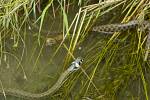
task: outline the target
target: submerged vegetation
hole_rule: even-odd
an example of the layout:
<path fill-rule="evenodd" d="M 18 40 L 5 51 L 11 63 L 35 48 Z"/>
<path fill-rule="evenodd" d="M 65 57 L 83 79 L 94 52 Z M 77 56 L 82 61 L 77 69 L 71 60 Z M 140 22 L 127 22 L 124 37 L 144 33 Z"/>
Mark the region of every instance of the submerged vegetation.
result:
<path fill-rule="evenodd" d="M 70 75 L 61 88 L 52 95 L 41 99 L 43 100 L 56 99 L 63 99 L 67 100 L 70 99 L 81 100 L 79 99 L 90 100 L 113 99 L 126 100 L 130 99 L 137 100 L 149 100 L 150 94 L 150 76 L 149 78 L 150 68 L 149 55 L 144 53 L 149 51 L 146 47 L 146 42 L 148 37 L 148 33 L 141 24 L 141 27 L 121 32 L 116 32 L 109 34 L 101 32 L 92 32 L 92 27 L 108 24 L 119 23 L 125 23 L 133 20 L 137 20 L 142 23 L 144 20 L 149 21 L 150 15 L 150 4 L 149 0 L 0 0 L 0 29 L 1 27 L 0 36 L 0 85 L 3 90 L 4 87 L 4 92 L 0 97 L 7 100 L 20 99 L 14 96 L 5 96 L 5 88 L 16 88 L 34 93 L 42 92 L 49 89 L 56 81 L 62 72 L 66 70 L 72 60 L 80 56 L 84 59 L 81 70 L 78 71 Z"/>

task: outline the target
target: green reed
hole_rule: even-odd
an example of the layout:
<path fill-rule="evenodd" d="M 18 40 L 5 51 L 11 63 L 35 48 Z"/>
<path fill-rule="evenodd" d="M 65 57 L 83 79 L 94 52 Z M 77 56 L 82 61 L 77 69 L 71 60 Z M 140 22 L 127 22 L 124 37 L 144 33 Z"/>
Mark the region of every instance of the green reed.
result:
<path fill-rule="evenodd" d="M 145 45 L 147 34 L 141 29 L 136 29 L 132 31 L 117 33 L 108 36 L 102 35 L 103 36 L 97 35 L 102 33 L 91 33 L 90 31 L 93 26 L 105 23 L 106 24 L 122 22 L 127 22 L 131 20 L 140 20 L 142 23 L 142 20 L 146 19 L 145 16 L 149 16 L 149 9 L 148 0 L 119 0 L 115 1 L 112 0 L 104 2 L 99 1 L 95 4 L 85 1 L 79 0 L 78 2 L 74 0 L 65 1 L 61 0 L 56 1 L 54 0 L 49 0 L 43 8 L 40 14 L 37 9 L 38 2 L 33 0 L 15 0 L 11 1 L 2 1 L 1 4 L 0 12 L 1 32 L 0 30 L 1 60 L 3 57 L 3 52 L 5 52 L 4 42 L 8 40 L 7 38 L 13 37 L 13 48 L 17 48 L 20 44 L 19 43 L 23 44 L 24 48 L 21 55 L 24 55 L 26 32 L 21 32 L 25 30 L 28 25 L 28 21 L 34 20 L 35 24 L 39 22 L 39 29 L 36 34 L 37 38 L 35 41 L 37 41 L 37 45 L 33 50 L 30 61 L 31 61 L 35 53 L 37 48 L 40 48 L 39 52 L 33 65 L 31 75 L 37 68 L 38 63 L 40 59 L 45 48 L 44 42 L 41 42 L 42 30 L 47 15 L 50 15 L 50 17 L 54 17 L 57 10 L 62 18 L 61 24 L 63 23 L 62 27 L 63 33 L 63 39 L 50 58 L 48 64 L 53 63 L 53 61 L 61 49 L 64 48 L 67 52 L 63 60 L 63 69 L 66 69 L 70 61 L 80 55 L 80 51 L 84 59 L 84 62 L 82 66 L 82 70 L 77 72 L 73 74 L 61 89 L 54 95 L 51 98 L 55 99 L 60 97 L 64 99 L 70 98 L 72 94 L 75 99 L 87 98 L 100 99 L 119 99 L 123 97 L 133 99 L 139 99 L 144 98 L 147 100 L 149 99 L 149 78 L 147 74 L 149 73 L 149 62 L 143 60 L 145 51 Z M 69 12 L 71 8 L 77 6 L 77 13 L 73 16 L 73 20 L 69 22 Z M 87 42 L 91 35 L 95 35 L 99 36 L 99 40 L 92 38 L 91 42 L 87 44 L 83 44 Z M 53 9 L 53 13 L 48 14 L 50 9 Z M 19 64 L 21 64 L 23 56 L 20 59 Z M 78 50 L 81 44 L 82 50 Z M 100 21 L 104 18 L 107 21 Z M 24 73 L 24 68 L 20 65 Z M 75 53 L 79 51 L 79 54 Z M 67 39 L 67 43 L 65 42 Z"/>

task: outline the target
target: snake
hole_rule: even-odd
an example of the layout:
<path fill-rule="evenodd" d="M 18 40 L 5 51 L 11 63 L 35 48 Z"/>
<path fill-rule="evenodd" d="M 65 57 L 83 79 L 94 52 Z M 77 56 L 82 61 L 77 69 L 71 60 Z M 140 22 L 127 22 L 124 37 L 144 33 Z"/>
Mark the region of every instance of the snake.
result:
<path fill-rule="evenodd" d="M 124 23 L 110 24 L 102 25 L 98 26 L 94 26 L 92 29 L 92 31 L 96 32 L 109 33 L 120 32 L 132 29 L 135 29 L 137 27 L 141 27 L 147 30 L 148 29 L 150 28 L 150 23 L 149 22 L 145 20 L 141 22 L 137 20 L 132 20 L 126 23 Z"/>
<path fill-rule="evenodd" d="M 0 90 L 0 93 L 6 95 L 10 95 L 18 97 L 29 98 L 41 98 L 52 94 L 58 90 L 63 84 L 67 78 L 67 76 L 71 74 L 73 72 L 78 70 L 78 68 L 79 70 L 83 61 L 84 60 L 80 57 L 79 57 L 73 61 L 69 67 L 69 68 L 64 71 L 60 76 L 56 82 L 51 88 L 44 92 L 40 93 L 31 93 L 26 91 L 14 89 L 6 89 L 4 88 Z"/>
<path fill-rule="evenodd" d="M 120 32 L 128 30 L 137 28 L 138 27 L 142 29 L 143 32 L 143 29 L 146 33 L 147 31 L 147 39 L 145 45 L 146 53 L 145 51 L 144 61 L 147 61 L 148 56 L 150 48 L 150 22 L 146 20 L 140 22 L 139 20 L 132 20 L 126 23 L 112 24 L 105 25 L 95 26 L 91 29 L 93 30 L 91 31 L 104 33 L 109 34 L 107 33 L 112 34 L 115 32 Z"/>

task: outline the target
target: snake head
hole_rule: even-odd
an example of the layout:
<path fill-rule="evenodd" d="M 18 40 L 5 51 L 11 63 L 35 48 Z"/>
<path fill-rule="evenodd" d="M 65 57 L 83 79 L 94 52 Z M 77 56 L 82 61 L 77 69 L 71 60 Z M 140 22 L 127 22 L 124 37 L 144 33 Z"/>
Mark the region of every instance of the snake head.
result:
<path fill-rule="evenodd" d="M 76 58 L 78 59 L 74 59 L 76 60 L 72 62 L 71 65 L 68 70 L 70 71 L 74 71 L 79 69 L 81 64 L 82 64 L 83 60 L 81 57 Z"/>

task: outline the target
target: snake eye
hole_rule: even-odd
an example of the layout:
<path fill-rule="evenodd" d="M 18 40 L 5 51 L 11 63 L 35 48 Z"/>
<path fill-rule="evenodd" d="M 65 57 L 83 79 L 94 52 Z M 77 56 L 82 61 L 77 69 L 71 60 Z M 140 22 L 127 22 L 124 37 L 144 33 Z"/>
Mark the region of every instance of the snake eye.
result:
<path fill-rule="evenodd" d="M 78 64 L 81 65 L 83 61 L 83 59 L 81 59 Z"/>
<path fill-rule="evenodd" d="M 81 59 L 80 62 L 83 62 L 83 59 Z"/>

